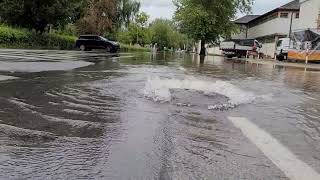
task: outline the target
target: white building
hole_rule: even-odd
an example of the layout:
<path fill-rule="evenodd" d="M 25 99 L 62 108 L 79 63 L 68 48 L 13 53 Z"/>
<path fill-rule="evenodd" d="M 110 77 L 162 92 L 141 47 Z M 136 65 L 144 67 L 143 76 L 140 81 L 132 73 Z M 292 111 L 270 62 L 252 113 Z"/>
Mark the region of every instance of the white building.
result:
<path fill-rule="evenodd" d="M 320 31 L 320 0 L 294 0 L 286 4 L 270 11 L 262 15 L 248 15 L 236 20 L 235 22 L 240 28 L 240 32 L 232 36 L 233 39 L 244 39 L 249 38 L 256 39 L 263 43 L 263 47 L 261 50 L 265 55 L 274 58 L 276 43 L 279 38 L 288 37 L 291 32 L 298 30 L 302 30 L 310 28 L 318 28 Z M 209 54 L 222 54 L 218 47 L 208 48 Z"/>
<path fill-rule="evenodd" d="M 319 28 L 320 30 L 320 0 L 300 0 L 300 20 L 299 29 L 314 28 Z"/>
<path fill-rule="evenodd" d="M 234 22 L 240 26 L 240 33 L 233 36 L 232 38 L 236 39 L 240 39 L 249 38 L 256 39 L 263 43 L 263 47 L 261 50 L 264 54 L 270 57 L 274 57 L 276 42 L 279 38 L 287 37 L 293 30 L 300 28 L 300 0 L 295 0 L 282 6 L 272 10 L 262 15 L 248 15 L 241 18 Z M 314 1 L 320 1 L 316 0 Z"/>

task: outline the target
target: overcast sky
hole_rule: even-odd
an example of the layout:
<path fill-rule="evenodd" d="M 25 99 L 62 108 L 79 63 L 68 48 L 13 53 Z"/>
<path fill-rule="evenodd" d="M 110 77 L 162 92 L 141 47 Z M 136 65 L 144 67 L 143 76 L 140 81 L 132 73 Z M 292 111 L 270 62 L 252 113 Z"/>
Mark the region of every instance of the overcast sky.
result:
<path fill-rule="evenodd" d="M 175 10 L 175 8 L 172 2 L 172 0 L 139 0 L 142 1 L 142 9 L 143 11 L 148 13 L 151 17 L 151 19 L 160 18 L 166 18 L 171 19 Z M 262 14 L 291 1 L 293 0 L 255 0 L 255 2 L 253 8 L 253 14 Z"/>

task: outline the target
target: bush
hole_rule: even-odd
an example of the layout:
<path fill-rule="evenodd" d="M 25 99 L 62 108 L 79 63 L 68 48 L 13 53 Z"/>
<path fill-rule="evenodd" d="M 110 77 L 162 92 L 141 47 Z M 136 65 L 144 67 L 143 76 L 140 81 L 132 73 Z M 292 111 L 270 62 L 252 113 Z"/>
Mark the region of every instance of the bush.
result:
<path fill-rule="evenodd" d="M 0 28 L 0 43 L 3 44 L 10 43 L 14 43 L 18 41 L 26 41 L 27 37 L 27 32 L 20 30 L 15 29 L 5 26 L 1 25 Z"/>
<path fill-rule="evenodd" d="M 55 34 L 38 34 L 34 32 L 23 29 L 18 29 L 6 26 L 7 25 L 0 25 L 0 46 L 2 47 L 15 48 L 31 48 L 50 49 L 54 49 L 69 50 L 74 48 L 75 40 L 76 42 L 76 37 L 72 36 L 63 35 Z"/>
<path fill-rule="evenodd" d="M 65 35 L 55 33 L 47 34 L 49 33 L 43 34 L 38 34 L 34 32 L 24 29 L 13 28 L 5 25 L 0 25 L 0 47 L 5 48 L 17 48 L 40 49 L 50 49 L 69 50 L 73 49 L 76 41 L 77 37 L 73 36 Z M 124 44 L 121 44 L 121 51 L 141 51 L 145 52 L 150 51 L 148 48 L 132 46 Z"/>
<path fill-rule="evenodd" d="M 117 33 L 117 40 L 122 43 L 128 44 L 132 44 L 133 40 L 131 39 L 133 39 L 129 31 L 121 31 Z"/>
<path fill-rule="evenodd" d="M 63 35 L 74 36 L 78 36 L 77 29 L 76 25 L 74 24 L 68 24 L 64 27 L 62 27 L 56 30 L 56 28 L 53 32 L 56 34 Z"/>
<path fill-rule="evenodd" d="M 70 36 L 61 35 L 55 34 L 44 34 L 40 35 L 35 33 L 30 33 L 30 35 L 27 42 L 29 46 L 32 47 L 40 47 L 48 49 L 54 49 L 69 50 L 74 48 L 75 40 L 76 42 L 76 37 Z"/>

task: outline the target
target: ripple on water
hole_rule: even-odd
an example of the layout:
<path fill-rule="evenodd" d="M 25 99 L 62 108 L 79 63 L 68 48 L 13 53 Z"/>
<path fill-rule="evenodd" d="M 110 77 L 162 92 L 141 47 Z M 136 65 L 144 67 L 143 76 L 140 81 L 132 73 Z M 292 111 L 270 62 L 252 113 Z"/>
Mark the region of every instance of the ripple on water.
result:
<path fill-rule="evenodd" d="M 57 137 L 52 133 L 47 132 L 32 130 L 26 129 L 4 124 L 0 124 L 0 134 L 3 135 L 13 138 L 17 138 L 26 141 L 30 141 L 35 142 L 45 140 L 53 140 Z"/>
<path fill-rule="evenodd" d="M 68 124 L 74 127 L 82 128 L 83 127 L 87 127 L 96 128 L 102 125 L 92 122 L 76 120 L 71 119 L 67 119 L 59 117 L 56 117 L 48 115 L 42 114 L 41 112 L 37 111 L 37 107 L 34 106 L 18 100 L 17 98 L 14 98 L 9 100 L 9 102 L 10 102 L 17 105 L 20 108 L 27 112 L 29 112 L 33 114 L 35 114 L 49 121 L 56 122 L 63 122 Z"/>

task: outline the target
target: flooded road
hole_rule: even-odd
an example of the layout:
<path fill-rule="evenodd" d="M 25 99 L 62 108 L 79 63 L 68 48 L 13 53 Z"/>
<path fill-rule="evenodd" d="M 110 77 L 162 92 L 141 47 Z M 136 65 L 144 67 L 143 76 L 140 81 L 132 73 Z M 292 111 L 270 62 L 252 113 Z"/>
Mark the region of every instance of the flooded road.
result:
<path fill-rule="evenodd" d="M 318 179 L 320 170 L 320 72 L 296 68 L 267 65 L 248 64 L 234 60 L 226 60 L 220 57 L 208 57 L 202 62 L 197 55 L 164 53 L 155 54 L 145 53 L 124 53 L 114 56 L 99 52 L 0 50 L 0 179 L 113 179 L 128 180 L 157 179 L 161 180 L 182 179 L 249 179 Z"/>

